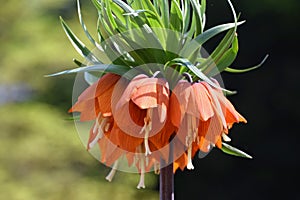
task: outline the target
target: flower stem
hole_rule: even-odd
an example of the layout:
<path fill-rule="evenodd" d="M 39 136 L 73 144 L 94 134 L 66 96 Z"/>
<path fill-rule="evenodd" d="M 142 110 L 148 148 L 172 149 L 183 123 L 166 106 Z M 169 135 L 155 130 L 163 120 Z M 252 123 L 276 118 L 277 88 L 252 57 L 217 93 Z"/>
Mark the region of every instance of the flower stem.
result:
<path fill-rule="evenodd" d="M 165 167 L 160 169 L 160 200 L 174 200 L 174 182 L 173 165 L 173 144 L 171 141 L 169 144 L 170 150 L 169 161 L 172 161 L 169 165 Z M 161 166 L 165 166 L 166 165 L 166 161 L 162 159 L 161 160 Z"/>
<path fill-rule="evenodd" d="M 174 182 L 173 167 L 173 163 L 161 169 L 160 174 L 160 200 L 174 200 Z"/>

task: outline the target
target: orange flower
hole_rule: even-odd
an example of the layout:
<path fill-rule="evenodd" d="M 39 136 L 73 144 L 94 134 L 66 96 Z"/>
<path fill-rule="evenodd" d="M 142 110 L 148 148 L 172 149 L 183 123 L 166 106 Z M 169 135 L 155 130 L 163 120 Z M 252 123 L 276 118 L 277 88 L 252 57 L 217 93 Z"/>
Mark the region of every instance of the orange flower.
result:
<path fill-rule="evenodd" d="M 204 81 L 193 83 L 183 80 L 178 82 L 171 94 L 168 83 L 164 78 L 149 77 L 143 74 L 138 75 L 130 81 L 117 75 L 110 74 L 105 75 L 87 89 L 79 96 L 78 100 L 69 112 L 81 112 L 80 121 L 95 120 L 94 124 L 90 131 L 90 135 L 87 148 L 90 149 L 97 143 L 101 152 L 101 156 L 100 161 L 109 166 L 113 166 L 112 172 L 106 177 L 110 182 L 115 173 L 118 166 L 118 161 L 121 156 L 126 156 L 129 166 L 135 164 L 141 175 L 138 188 L 144 187 L 144 173 L 153 167 L 159 168 L 160 160 L 164 159 L 166 163 L 173 162 L 174 172 L 179 168 L 183 170 L 184 168 L 193 169 L 192 159 L 198 150 L 208 152 L 213 146 L 222 147 L 222 139 L 226 141 L 231 140 L 227 135 L 229 130 L 234 123 L 243 122 L 247 122 L 234 108 L 224 95 L 221 90 L 212 87 Z M 173 148 L 172 157 L 175 161 L 169 159 L 170 150 L 169 147 L 171 141 Z"/>
<path fill-rule="evenodd" d="M 82 121 L 95 120 L 98 116 L 100 112 L 102 116 L 110 116 L 111 114 L 111 98 L 114 87 L 117 82 L 120 78 L 120 76 L 115 74 L 109 73 L 107 74 L 106 74 L 102 77 L 96 82 L 85 90 L 78 98 L 78 100 L 69 111 L 70 112 L 81 112 L 80 119 Z"/>
<path fill-rule="evenodd" d="M 169 89 L 168 84 L 165 79 L 159 78 L 149 77 L 143 74 L 140 74 L 133 78 L 127 86 L 121 91 L 115 91 L 113 98 L 113 107 L 114 119 L 122 131 L 137 138 L 137 139 L 144 138 L 145 154 L 150 156 L 151 150 L 149 146 L 149 141 L 155 144 L 156 148 L 165 145 L 165 140 L 161 140 L 163 144 L 159 144 L 155 135 L 161 132 L 162 130 L 164 133 L 167 119 L 167 110 L 169 102 Z M 164 134 L 166 138 L 172 134 L 171 130 L 168 131 Z M 124 85 L 121 80 L 118 84 Z M 132 146 L 129 140 L 127 145 Z"/>
<path fill-rule="evenodd" d="M 150 169 L 153 165 L 156 166 L 161 157 L 168 159 L 169 151 L 164 147 L 168 145 L 169 140 L 175 129 L 169 121 L 168 112 L 167 114 L 169 103 L 169 87 L 167 81 L 161 78 L 149 77 L 142 74 L 135 77 L 130 81 L 119 77 L 118 75 L 106 74 L 96 83 L 87 88 L 79 97 L 77 102 L 70 110 L 70 112 L 81 112 L 81 121 L 92 120 L 96 120 L 90 131 L 90 136 L 88 142 L 88 149 L 93 147 L 97 142 L 101 151 L 101 161 L 110 166 L 117 165 L 117 160 L 124 154 L 127 158 L 129 165 L 135 163 L 141 174 L 141 180 L 138 187 L 143 187 L 144 172 Z M 114 169 L 108 177 L 110 181 L 114 173 Z M 146 155 L 150 161 L 146 163 Z"/>
<path fill-rule="evenodd" d="M 206 152 L 210 150 L 212 146 L 222 147 L 222 137 L 225 141 L 229 140 L 228 133 L 228 129 L 231 128 L 232 124 L 238 122 L 247 122 L 234 108 L 221 91 L 217 89 L 213 89 L 210 85 L 205 82 L 190 83 L 181 79 L 172 92 L 170 103 L 171 121 L 177 128 L 177 135 L 182 146 L 187 149 L 187 159 L 185 159 L 185 154 L 180 157 L 175 162 L 174 167 L 176 170 L 179 166 L 181 169 L 186 166 L 189 169 L 194 169 L 192 162 L 192 158 L 197 151 L 200 150 Z"/>

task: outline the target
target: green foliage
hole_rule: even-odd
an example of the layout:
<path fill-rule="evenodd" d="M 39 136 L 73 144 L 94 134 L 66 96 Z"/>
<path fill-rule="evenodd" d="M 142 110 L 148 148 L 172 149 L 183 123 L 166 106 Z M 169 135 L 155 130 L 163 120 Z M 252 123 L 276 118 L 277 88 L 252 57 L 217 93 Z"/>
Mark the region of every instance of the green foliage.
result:
<path fill-rule="evenodd" d="M 236 156 L 247 158 L 252 159 L 252 158 L 253 157 L 248 154 L 234 147 L 230 146 L 230 145 L 223 142 L 222 145 L 222 146 L 221 150 L 225 153 Z"/>
<path fill-rule="evenodd" d="M 77 2 L 79 21 L 87 37 L 94 46 L 97 53 L 93 53 L 83 44 L 69 27 L 63 19 L 61 19 L 62 26 L 71 42 L 75 48 L 88 64 L 92 66 L 101 64 L 108 65 L 122 65 L 129 69 L 149 63 L 158 63 L 163 65 L 172 67 L 180 73 L 191 72 L 195 80 L 204 78 L 199 77 L 200 72 L 204 74 L 207 80 L 211 77 L 225 70 L 232 71 L 229 67 L 236 58 L 238 51 L 238 39 L 236 35 L 237 27 L 243 23 L 237 21 L 236 13 L 230 0 L 227 0 L 233 14 L 234 22 L 219 25 L 211 28 L 205 31 L 206 15 L 205 17 L 206 5 L 206 0 L 199 1 L 193 0 L 184 1 L 174 0 L 169 1 L 163 0 L 130 1 L 130 3 L 118 0 L 91 0 L 98 12 L 98 22 L 97 26 L 98 34 L 98 41 L 95 40 L 88 31 L 82 17 L 79 0 Z M 212 38 L 225 31 L 228 31 L 222 40 L 209 57 L 203 57 L 200 51 L 205 43 Z M 192 65 L 185 65 L 173 66 L 167 65 L 175 59 L 184 59 Z M 75 70 L 67 70 L 60 73 L 51 74 L 52 76 L 70 73 L 85 71 L 88 67 Z M 109 72 L 120 74 L 119 68 L 110 68 Z M 173 51 L 169 53 L 171 46 Z M 195 66 L 192 69 L 187 66 Z"/>

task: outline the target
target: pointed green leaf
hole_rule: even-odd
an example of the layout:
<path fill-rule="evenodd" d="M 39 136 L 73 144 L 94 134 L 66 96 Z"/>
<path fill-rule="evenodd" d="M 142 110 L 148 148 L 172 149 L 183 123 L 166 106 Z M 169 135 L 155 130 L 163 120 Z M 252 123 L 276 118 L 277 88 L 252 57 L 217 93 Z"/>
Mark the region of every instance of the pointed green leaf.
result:
<path fill-rule="evenodd" d="M 195 16 L 194 20 L 195 18 L 196 26 L 196 30 L 195 35 L 198 35 L 202 33 L 203 32 L 203 28 L 202 23 L 203 21 L 201 13 L 201 8 L 199 2 L 195 0 L 188 0 L 190 1 L 193 8 L 193 15 Z"/>
<path fill-rule="evenodd" d="M 170 17 L 170 28 L 173 30 L 181 33 L 182 31 L 183 23 L 183 19 L 182 12 L 180 8 L 180 6 L 176 0 L 171 0 L 171 4 Z"/>
<path fill-rule="evenodd" d="M 86 26 L 84 22 L 82 17 L 80 4 L 80 0 L 77 0 L 77 9 L 78 13 L 79 21 L 84 31 L 84 32 L 93 45 L 97 46 L 97 44 L 95 40 L 93 38 L 88 31 Z"/>
<path fill-rule="evenodd" d="M 113 2 L 114 2 L 122 8 L 125 12 L 130 13 L 134 13 L 134 10 L 128 5 L 124 2 L 120 0 L 113 0 Z"/>
<path fill-rule="evenodd" d="M 79 54 L 88 60 L 94 63 L 99 61 L 97 59 L 94 55 L 93 55 L 89 49 L 79 40 L 68 26 L 62 18 L 61 16 L 60 19 L 63 28 L 65 32 L 72 44 Z"/>
<path fill-rule="evenodd" d="M 80 67 L 87 66 L 85 65 L 81 62 L 74 58 L 73 61 L 78 67 Z"/>
<path fill-rule="evenodd" d="M 226 89 L 222 88 L 214 83 L 213 81 L 204 74 L 195 66 L 186 59 L 182 58 L 176 58 L 171 61 L 165 64 L 168 66 L 177 65 L 178 65 L 187 67 L 190 71 L 200 79 L 206 82 L 212 86 L 219 89 L 223 91 L 225 91 L 229 93 L 231 93 L 233 92 Z"/>
<path fill-rule="evenodd" d="M 75 68 L 76 69 L 67 70 L 60 72 L 48 75 L 46 75 L 46 77 L 50 77 L 57 76 L 65 74 L 69 74 L 83 72 L 109 72 L 114 73 L 120 75 L 122 75 L 129 71 L 132 68 L 128 67 L 119 65 L 109 64 L 99 64 L 97 65 L 90 66 Z"/>
<path fill-rule="evenodd" d="M 214 59 L 212 59 L 212 64 L 206 69 L 208 70 L 204 70 L 204 73 L 209 75 L 208 76 L 210 77 L 220 73 L 233 63 L 237 55 L 238 51 L 238 39 L 236 34 L 235 36 L 232 45 L 227 51 L 224 51 L 224 53 L 218 57 Z"/>
<path fill-rule="evenodd" d="M 191 10 L 190 1 L 185 0 L 185 2 L 184 0 L 182 4 L 183 16 L 183 33 L 184 33 L 188 32 L 189 26 L 190 28 L 191 20 Z"/>
<path fill-rule="evenodd" d="M 262 66 L 269 56 L 268 53 L 264 58 L 259 64 L 252 67 L 251 67 L 244 69 L 235 69 L 227 67 L 225 70 L 225 71 L 233 73 L 242 73 L 246 72 L 251 71 L 260 67 L 261 66 Z"/>
<path fill-rule="evenodd" d="M 222 147 L 221 150 L 225 153 L 236 156 L 247 158 L 252 159 L 252 158 L 253 157 L 248 154 L 240 150 L 225 143 L 222 143 Z"/>
<path fill-rule="evenodd" d="M 160 2 L 161 14 L 162 20 L 166 28 L 170 27 L 169 26 L 170 21 L 169 16 L 169 1 L 167 0 L 161 0 Z"/>
<path fill-rule="evenodd" d="M 198 48 L 199 50 L 199 46 L 203 45 L 204 43 L 213 37 L 220 33 L 235 27 L 235 23 L 226 23 L 228 24 L 224 24 L 216 26 L 206 31 L 199 35 L 193 40 L 186 45 L 185 46 L 182 50 L 180 55 L 183 57 L 187 57 L 197 50 Z M 242 22 L 238 22 L 237 25 L 238 26 L 244 23 L 246 21 L 240 21 Z"/>
<path fill-rule="evenodd" d="M 84 78 L 86 82 L 90 85 L 91 85 L 97 81 L 98 81 L 99 77 L 95 76 L 92 74 L 88 72 L 84 72 Z"/>

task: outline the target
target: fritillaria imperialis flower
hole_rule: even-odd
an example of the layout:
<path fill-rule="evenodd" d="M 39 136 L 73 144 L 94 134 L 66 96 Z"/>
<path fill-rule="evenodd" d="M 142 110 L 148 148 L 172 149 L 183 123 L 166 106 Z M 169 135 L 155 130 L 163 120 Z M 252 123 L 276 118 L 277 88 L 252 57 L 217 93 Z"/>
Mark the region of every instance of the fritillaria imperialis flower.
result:
<path fill-rule="evenodd" d="M 129 4 L 120 0 L 91 0 L 98 12 L 97 34 L 100 40 L 95 40 L 88 31 L 83 21 L 78 0 L 78 13 L 80 22 L 86 35 L 94 46 L 93 51 L 89 50 L 72 31 L 65 21 L 61 19 L 62 26 L 75 48 L 86 61 L 83 65 L 80 61 L 74 60 L 79 68 L 64 71 L 52 75 L 57 75 L 82 72 L 86 81 L 90 86 L 79 96 L 77 101 L 68 112 L 80 112 L 80 121 L 95 121 L 91 128 L 87 146 L 88 151 L 98 145 L 101 153 L 100 161 L 113 168 L 107 178 L 110 182 L 118 167 L 120 158 L 126 156 L 129 166 L 135 166 L 141 175 L 138 188 L 144 187 L 144 174 L 152 168 L 157 172 L 168 164 L 173 164 L 174 173 L 177 169 L 195 169 L 191 161 L 198 151 L 208 153 L 214 146 L 226 153 L 251 158 L 249 155 L 225 143 L 229 141 L 228 133 L 233 124 L 246 121 L 236 110 L 223 93 L 229 91 L 221 88 L 218 82 L 212 78 L 223 71 L 235 73 L 248 71 L 257 67 L 241 70 L 229 68 L 238 54 L 238 46 L 237 27 L 244 22 L 238 22 L 233 5 L 227 0 L 232 11 L 234 22 L 220 25 L 205 30 L 206 14 L 206 0 L 166 1 L 154 0 L 133 1 Z M 221 32 L 227 32 L 221 41 L 212 52 L 210 56 L 203 56 L 203 44 Z M 155 68 L 147 64 L 154 64 Z M 99 77 L 99 72 L 104 75 Z"/>
<path fill-rule="evenodd" d="M 170 100 L 170 112 L 171 120 L 175 127 L 177 127 L 177 134 L 182 142 L 187 148 L 187 155 L 183 154 L 175 163 L 175 171 L 179 166 L 182 170 L 186 165 L 188 169 L 194 169 L 192 162 L 192 158 L 198 150 L 205 152 L 210 151 L 211 147 L 216 145 L 218 148 L 222 148 L 222 137 L 224 141 L 229 141 L 230 139 L 227 134 L 233 123 L 246 122 L 246 120 L 235 110 L 233 106 L 219 89 L 213 88 L 210 85 L 203 81 L 201 82 L 191 83 L 185 80 L 182 80 L 177 84 L 172 93 Z"/>
<path fill-rule="evenodd" d="M 129 165 L 135 164 L 141 174 L 141 178 L 138 188 L 144 187 L 144 173 L 154 166 L 159 166 L 161 159 L 168 160 L 169 152 L 165 147 L 169 144 L 172 134 L 177 139 L 174 143 L 174 148 L 173 157 L 177 159 L 174 163 L 174 173 L 179 166 L 183 170 L 184 168 L 193 169 L 192 159 L 198 150 L 208 152 L 213 146 L 222 147 L 222 140 L 229 141 L 228 130 L 235 123 L 246 121 L 234 108 L 224 95 L 220 89 L 212 87 L 204 81 L 192 83 L 185 80 L 180 80 L 171 92 L 168 83 L 164 78 L 149 77 L 144 74 L 139 74 L 129 81 L 115 74 L 107 73 L 95 83 L 86 89 L 78 98 L 78 100 L 70 110 L 70 112 L 81 112 L 81 121 L 94 120 L 94 124 L 90 131 L 90 135 L 87 148 L 91 149 L 97 142 L 102 154 L 101 161 L 109 166 L 114 165 L 113 169 L 107 179 L 111 181 L 113 175 L 119 158 L 125 154 Z"/>

